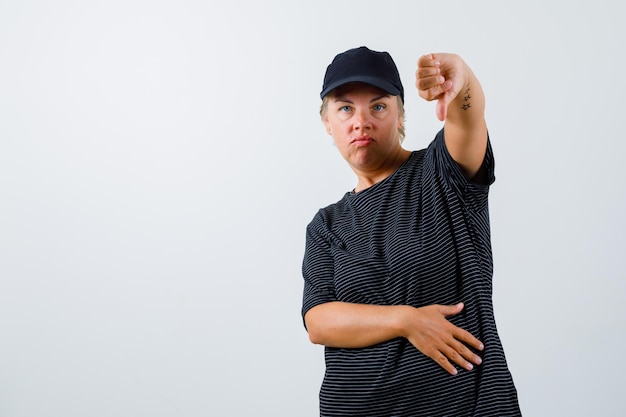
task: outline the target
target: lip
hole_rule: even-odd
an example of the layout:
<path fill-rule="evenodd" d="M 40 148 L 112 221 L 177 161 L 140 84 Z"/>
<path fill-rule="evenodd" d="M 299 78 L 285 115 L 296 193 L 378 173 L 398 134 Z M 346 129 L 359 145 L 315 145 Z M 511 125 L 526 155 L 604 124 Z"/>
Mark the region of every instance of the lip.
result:
<path fill-rule="evenodd" d="M 375 140 L 371 137 L 367 135 L 363 135 L 365 136 L 360 136 L 353 139 L 352 139 L 351 143 L 358 146 L 365 146 L 371 143 L 375 142 Z"/>

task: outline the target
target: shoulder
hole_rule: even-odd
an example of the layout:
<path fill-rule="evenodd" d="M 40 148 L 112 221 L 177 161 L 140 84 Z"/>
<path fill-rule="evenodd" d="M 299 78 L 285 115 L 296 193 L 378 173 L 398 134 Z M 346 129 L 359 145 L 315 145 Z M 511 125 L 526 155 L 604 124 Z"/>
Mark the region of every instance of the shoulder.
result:
<path fill-rule="evenodd" d="M 329 229 L 331 224 L 344 215 L 348 210 L 348 202 L 351 193 L 348 192 L 338 201 L 321 208 L 319 208 L 308 225 L 308 229 Z"/>
<path fill-rule="evenodd" d="M 449 151 L 447 143 L 445 140 L 445 130 L 442 128 L 437 134 L 429 146 L 427 151 L 429 159 L 433 161 L 435 170 L 441 176 L 449 178 L 464 187 L 468 185 L 475 185 L 490 186 L 495 180 L 495 166 L 493 152 L 489 136 L 487 136 L 486 148 L 484 154 L 481 166 L 475 175 L 469 178 L 464 170 L 454 159 Z"/>

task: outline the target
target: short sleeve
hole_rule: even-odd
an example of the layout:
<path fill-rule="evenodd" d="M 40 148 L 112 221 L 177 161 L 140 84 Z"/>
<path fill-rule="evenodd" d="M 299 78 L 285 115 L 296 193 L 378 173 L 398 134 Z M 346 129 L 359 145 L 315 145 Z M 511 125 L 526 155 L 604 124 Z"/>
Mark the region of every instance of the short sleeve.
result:
<path fill-rule="evenodd" d="M 479 211 L 485 208 L 487 203 L 489 188 L 495 181 L 495 164 L 492 147 L 488 137 L 487 147 L 483 161 L 478 173 L 472 180 L 468 179 L 462 169 L 454 160 L 450 154 L 445 144 L 444 135 L 444 129 L 441 129 L 427 150 L 435 160 L 436 171 L 448 188 L 452 189 L 465 204 L 467 208 L 475 211 Z"/>
<path fill-rule="evenodd" d="M 334 264 L 333 257 L 331 253 L 331 241 L 329 232 L 325 225 L 322 214 L 318 213 L 307 227 L 306 232 L 306 239 L 305 252 L 302 267 L 302 273 L 304 280 L 303 300 L 302 309 L 302 318 L 313 307 L 320 304 L 337 300 L 334 285 Z"/>

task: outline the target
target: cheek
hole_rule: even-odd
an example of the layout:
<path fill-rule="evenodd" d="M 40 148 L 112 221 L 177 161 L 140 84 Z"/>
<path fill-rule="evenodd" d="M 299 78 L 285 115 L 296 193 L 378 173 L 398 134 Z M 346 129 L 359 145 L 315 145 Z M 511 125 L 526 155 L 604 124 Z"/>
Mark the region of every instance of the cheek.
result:
<path fill-rule="evenodd" d="M 345 128 L 345 123 L 340 120 L 330 120 L 324 125 L 326 125 L 326 129 L 328 134 L 334 137 L 341 136 L 343 133 L 346 127 Z"/>

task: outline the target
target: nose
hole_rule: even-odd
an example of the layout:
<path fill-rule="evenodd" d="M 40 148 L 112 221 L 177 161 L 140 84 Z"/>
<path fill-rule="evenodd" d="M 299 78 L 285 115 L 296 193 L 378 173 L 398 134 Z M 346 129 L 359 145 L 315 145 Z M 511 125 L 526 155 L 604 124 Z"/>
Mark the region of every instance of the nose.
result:
<path fill-rule="evenodd" d="M 371 124 L 370 115 L 368 109 L 359 108 L 355 111 L 354 120 L 354 130 L 363 130 L 371 128 Z"/>

